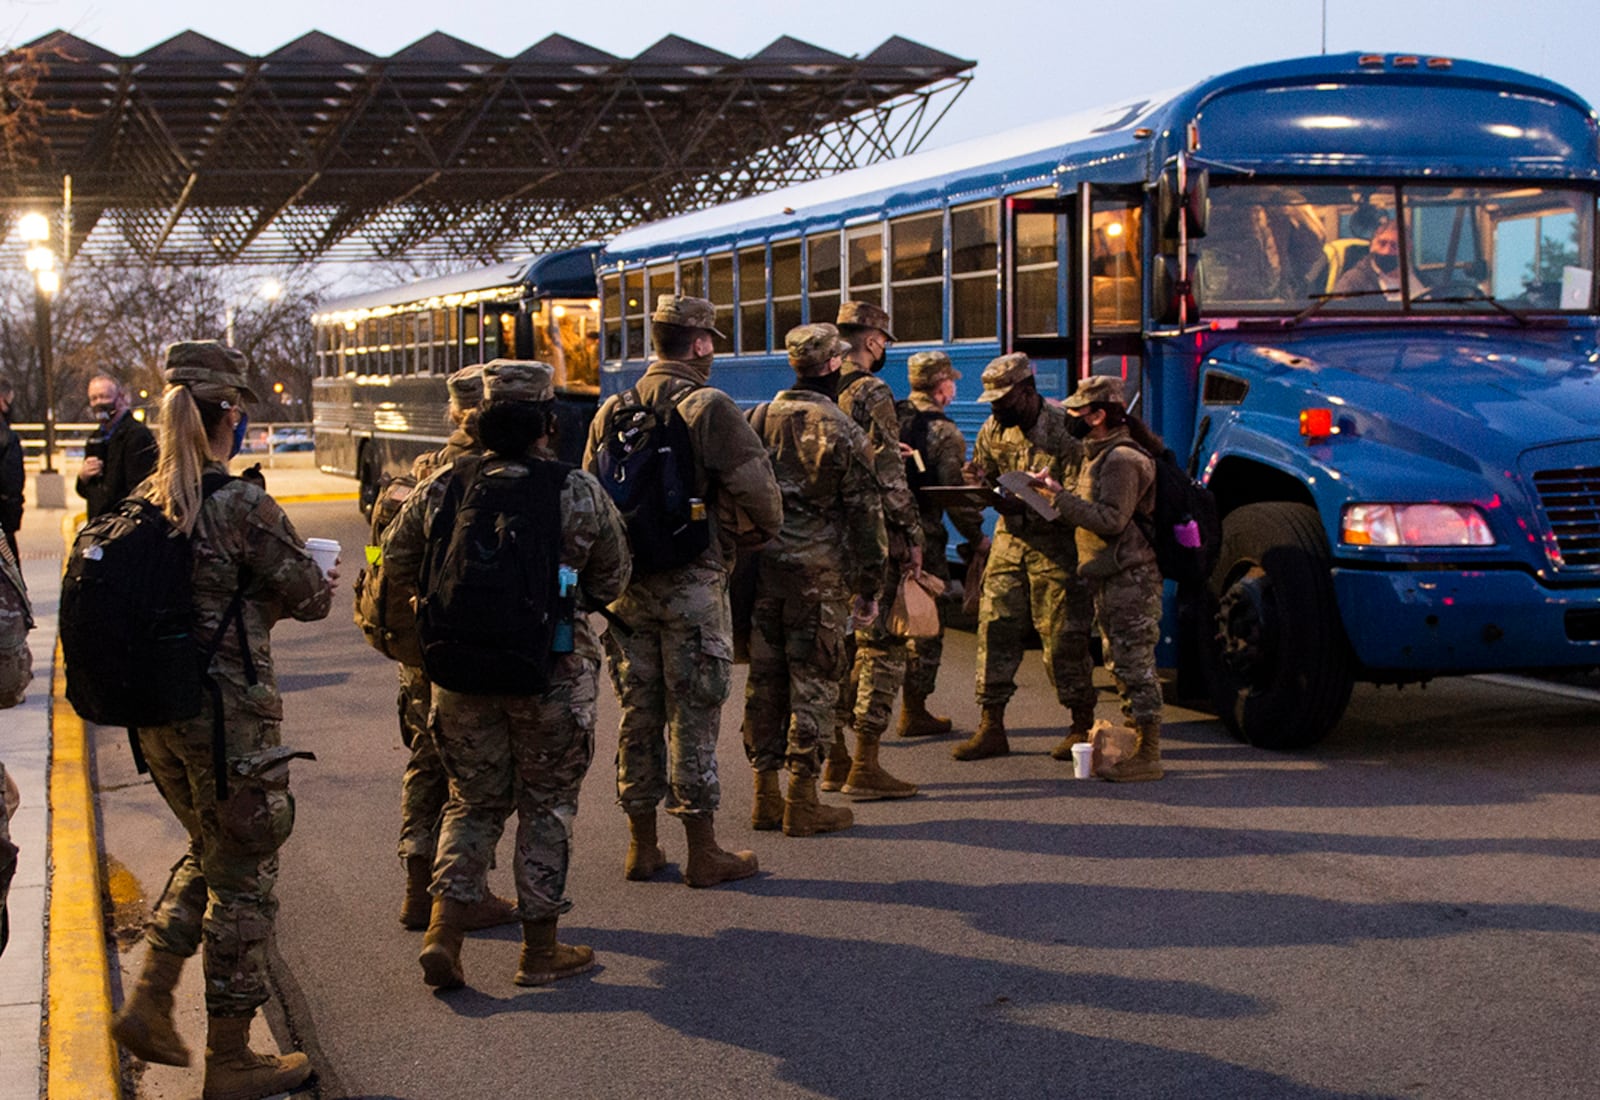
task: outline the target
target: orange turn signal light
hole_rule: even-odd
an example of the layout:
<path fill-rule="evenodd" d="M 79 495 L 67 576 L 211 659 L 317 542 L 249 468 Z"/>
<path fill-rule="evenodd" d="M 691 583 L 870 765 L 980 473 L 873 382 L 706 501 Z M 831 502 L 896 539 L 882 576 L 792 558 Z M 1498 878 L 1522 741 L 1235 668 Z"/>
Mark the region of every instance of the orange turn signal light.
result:
<path fill-rule="evenodd" d="M 1300 435 L 1310 438 L 1326 438 L 1334 433 L 1333 412 L 1331 408 L 1311 408 L 1301 410 L 1299 417 Z"/>

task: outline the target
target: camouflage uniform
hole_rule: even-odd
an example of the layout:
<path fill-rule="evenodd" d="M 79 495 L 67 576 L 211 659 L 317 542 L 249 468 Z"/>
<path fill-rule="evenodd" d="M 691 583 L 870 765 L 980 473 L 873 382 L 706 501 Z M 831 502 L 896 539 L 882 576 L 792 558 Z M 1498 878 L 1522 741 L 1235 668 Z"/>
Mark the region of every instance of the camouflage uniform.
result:
<path fill-rule="evenodd" d="M 802 388 L 777 393 L 760 424 L 783 497 L 783 528 L 777 539 L 762 550 L 753 615 L 743 732 L 747 757 L 757 771 L 777 771 L 786 764 L 795 775 L 816 775 L 823 750 L 831 739 L 852 596 L 875 598 L 880 594 L 887 548 L 881 509 L 881 493 L 863 432 L 827 396 Z"/>
<path fill-rule="evenodd" d="M 579 788 L 592 757 L 600 650 L 586 615 L 574 619 L 574 651 L 557 659 L 548 690 L 540 695 L 474 695 L 434 687 L 438 750 L 451 782 L 451 798 L 443 816 L 432 894 L 469 904 L 483 899 L 486 875 L 507 816 L 514 807 L 518 815 L 514 872 L 521 918 L 534 921 L 569 910 L 565 888 Z M 560 491 L 561 562 L 578 570 L 582 589 L 595 600 L 611 600 L 627 582 L 630 566 L 625 531 L 613 503 L 593 477 L 573 469 Z M 383 539 L 383 560 L 391 579 L 415 585 L 428 539 L 449 537 L 431 529 L 452 477 L 446 468 L 413 491 Z"/>
<path fill-rule="evenodd" d="M 1031 621 L 1041 639 L 1047 673 L 1062 705 L 1092 712 L 1096 697 L 1092 681 L 1093 662 L 1089 647 L 1091 603 L 1085 582 L 1077 575 L 1077 555 L 1072 528 L 1067 523 L 1047 521 L 1030 510 L 999 518 L 985 574 L 979 613 L 976 700 L 980 706 L 1005 706 L 1016 691 L 1015 675 L 1023 656 L 1026 626 Z M 1044 402 L 1032 428 L 1001 427 L 992 415 L 980 430 L 974 446 L 973 464 L 990 484 L 1007 471 L 1046 469 L 1061 485 L 1075 482 L 1083 454 L 1082 444 L 1066 431 L 1066 413 Z"/>
<path fill-rule="evenodd" d="M 1155 662 L 1155 649 L 1159 636 L 1163 582 L 1152 547 L 1132 519 L 1136 511 L 1149 516 L 1154 507 L 1154 460 L 1134 443 L 1126 427 L 1118 427 L 1105 438 L 1085 441 L 1086 460 L 1079 471 L 1073 492 L 1060 495 L 1056 506 L 1064 518 L 1075 524 L 1080 575 L 1087 579 L 1105 644 L 1106 663 L 1116 680 L 1126 714 L 1139 724 L 1160 721 L 1163 700 Z"/>
<path fill-rule="evenodd" d="M 667 812 L 686 818 L 713 815 L 721 799 L 715 755 L 721 708 L 729 693 L 732 656 L 732 628 L 727 585 L 736 544 L 763 542 L 775 535 L 782 525 L 781 498 L 763 445 L 730 397 L 709 385 L 710 365 L 654 360 L 635 388 L 641 401 L 652 405 L 689 384 L 699 386 L 676 406 L 694 442 L 695 496 L 707 502 L 712 544 L 696 561 L 674 569 L 635 576 L 610 610 L 633 631 L 627 636 L 609 628 L 603 637 L 621 710 L 617 757 L 618 801 L 629 815 L 650 813 L 664 801 Z M 592 420 L 584 461 L 586 470 L 596 471 L 607 419 L 619 398 L 612 396 Z"/>
<path fill-rule="evenodd" d="M 402 782 L 401 826 L 399 852 L 400 858 L 423 857 L 431 862 L 435 855 L 441 820 L 448 797 L 448 778 L 441 760 L 430 722 L 432 699 L 431 686 L 421 668 L 400 663 L 398 667 L 399 686 L 398 707 L 402 738 L 410 753 Z M 443 449 L 417 457 L 410 472 L 419 485 L 462 455 L 483 453 L 477 438 L 464 428 L 456 428 Z"/>
<path fill-rule="evenodd" d="M 928 486 L 961 486 L 967 454 L 966 439 L 929 394 L 914 389 L 909 399 L 898 406 L 901 424 L 906 429 L 918 414 L 936 414 L 928 421 L 926 442 L 922 454 Z M 975 545 L 984 538 L 982 508 L 965 504 L 947 509 L 917 497 L 924 552 L 923 571 L 949 584 L 951 577 L 947 555 L 948 533 L 944 520 L 946 513 L 962 538 Z M 932 695 L 942 657 L 942 633 L 936 637 L 911 639 L 904 687 L 907 695 Z"/>
<path fill-rule="evenodd" d="M 27 641 L 27 632 L 34 626 L 24 580 L 20 567 L 7 542 L 0 538 L 0 709 L 18 705 L 23 701 L 24 693 L 32 678 L 32 656 Z"/>
<path fill-rule="evenodd" d="M 289 790 L 288 761 L 295 754 L 280 746 L 281 700 L 274 679 L 269 643 L 271 625 L 285 617 L 307 622 L 327 616 L 333 593 L 282 509 L 260 487 L 233 479 L 204 500 L 193 534 L 195 631 L 200 638 L 214 637 L 244 570 L 248 570 L 242 619 L 258 683 L 249 686 L 235 628 L 224 632 L 209 671 L 221 692 L 230 798 L 217 800 L 212 760 L 213 712 L 209 696 L 197 718 L 171 726 L 139 729 L 139 743 L 156 787 L 190 836 L 190 844 L 157 903 L 146 934 L 152 948 L 187 958 L 203 945 L 207 1010 L 215 1017 L 249 1016 L 268 999 L 265 955 L 277 904 L 273 895 L 278 869 L 277 851 L 293 829 L 294 803 Z M 205 471 L 226 473 L 225 464 L 211 461 Z M 152 483 L 147 482 L 134 495 L 147 496 Z"/>
<path fill-rule="evenodd" d="M 882 588 L 884 594 L 878 619 L 855 633 L 855 660 L 841 693 L 840 728 L 853 721 L 857 734 L 876 740 L 886 731 L 905 676 L 908 653 L 906 640 L 890 634 L 884 626 L 910 552 L 921 545 L 921 518 L 906 481 L 905 466 L 899 450 L 899 420 L 892 391 L 880 378 L 858 369 L 843 372 L 840 383 L 839 405 L 865 433 L 881 488 L 890 556 Z"/>

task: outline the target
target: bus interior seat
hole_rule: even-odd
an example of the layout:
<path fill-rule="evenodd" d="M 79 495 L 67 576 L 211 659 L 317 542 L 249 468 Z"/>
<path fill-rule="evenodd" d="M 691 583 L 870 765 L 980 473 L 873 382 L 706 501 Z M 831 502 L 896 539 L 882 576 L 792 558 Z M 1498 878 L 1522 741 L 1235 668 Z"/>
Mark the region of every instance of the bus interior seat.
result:
<path fill-rule="evenodd" d="M 1365 257 L 1369 249 L 1369 241 L 1362 238 L 1339 238 L 1326 243 L 1323 248 L 1328 261 L 1328 267 L 1325 292 L 1332 293 L 1340 276 L 1351 267 L 1361 262 Z"/>

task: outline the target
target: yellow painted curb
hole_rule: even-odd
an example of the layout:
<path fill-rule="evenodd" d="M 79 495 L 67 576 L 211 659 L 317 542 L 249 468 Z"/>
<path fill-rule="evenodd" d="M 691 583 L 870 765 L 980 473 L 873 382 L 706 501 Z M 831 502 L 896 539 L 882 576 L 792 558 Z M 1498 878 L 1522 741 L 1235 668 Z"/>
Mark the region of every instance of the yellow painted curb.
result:
<path fill-rule="evenodd" d="M 55 653 L 51 703 L 50 832 L 49 923 L 46 954 L 48 1003 L 47 1096 L 54 1100 L 111 1100 L 121 1095 L 118 1057 L 110 1034 L 111 998 L 101 894 L 93 792 L 91 787 L 87 737 L 82 721 L 64 701 L 65 681 L 64 664 L 58 643 Z"/>

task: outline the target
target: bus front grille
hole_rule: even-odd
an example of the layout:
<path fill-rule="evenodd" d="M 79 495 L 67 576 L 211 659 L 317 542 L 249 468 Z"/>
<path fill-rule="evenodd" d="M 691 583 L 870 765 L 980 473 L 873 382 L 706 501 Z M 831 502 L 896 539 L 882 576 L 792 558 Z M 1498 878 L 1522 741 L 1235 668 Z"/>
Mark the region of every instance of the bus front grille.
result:
<path fill-rule="evenodd" d="M 1600 467 L 1591 466 L 1536 472 L 1534 479 L 1549 525 L 1559 566 L 1567 568 L 1600 567 Z"/>

